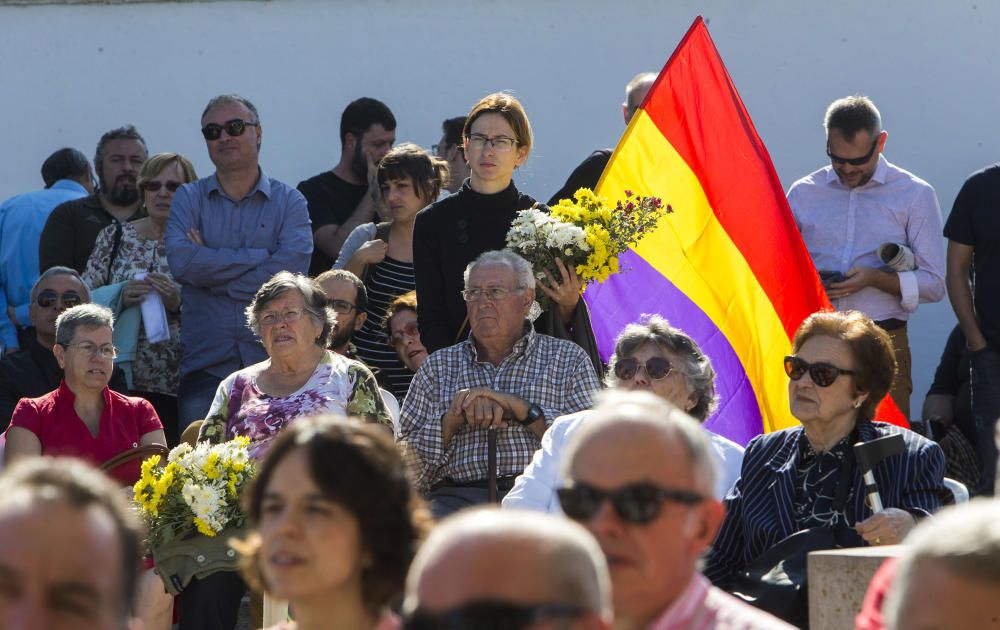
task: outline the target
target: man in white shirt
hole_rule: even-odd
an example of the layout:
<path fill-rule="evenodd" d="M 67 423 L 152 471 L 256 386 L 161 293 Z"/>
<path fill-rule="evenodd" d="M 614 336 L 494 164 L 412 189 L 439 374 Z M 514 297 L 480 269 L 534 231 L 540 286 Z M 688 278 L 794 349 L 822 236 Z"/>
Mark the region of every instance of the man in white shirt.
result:
<path fill-rule="evenodd" d="M 828 107 L 824 122 L 830 164 L 795 182 L 786 194 L 799 229 L 834 308 L 841 311 L 854 309 L 866 313 L 891 335 L 899 369 L 889 393 L 905 416 L 909 419 L 909 398 L 912 391 L 911 364 L 906 322 L 921 302 L 939 302 L 944 296 L 944 255 L 941 212 L 934 189 L 925 181 L 887 161 L 882 154 L 887 140 L 878 109 L 868 97 L 856 95 L 838 99 Z"/>

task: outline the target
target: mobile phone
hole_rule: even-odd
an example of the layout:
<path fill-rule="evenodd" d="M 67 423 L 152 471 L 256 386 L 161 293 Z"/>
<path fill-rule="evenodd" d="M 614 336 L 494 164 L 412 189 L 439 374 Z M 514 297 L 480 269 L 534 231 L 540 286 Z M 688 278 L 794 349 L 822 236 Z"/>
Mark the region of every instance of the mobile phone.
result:
<path fill-rule="evenodd" d="M 840 271 L 828 270 L 819 270 L 818 273 L 823 285 L 828 285 L 832 283 L 845 281 L 846 279 L 845 275 Z"/>

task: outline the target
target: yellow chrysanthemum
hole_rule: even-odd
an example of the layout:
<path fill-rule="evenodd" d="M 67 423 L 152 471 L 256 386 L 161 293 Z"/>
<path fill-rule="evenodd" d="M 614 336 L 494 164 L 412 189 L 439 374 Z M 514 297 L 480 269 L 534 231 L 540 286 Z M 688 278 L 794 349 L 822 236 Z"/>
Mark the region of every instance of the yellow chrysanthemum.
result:
<path fill-rule="evenodd" d="M 195 516 L 194 522 L 198 531 L 206 536 L 212 537 L 216 536 L 216 533 L 208 523 L 201 519 Z"/>

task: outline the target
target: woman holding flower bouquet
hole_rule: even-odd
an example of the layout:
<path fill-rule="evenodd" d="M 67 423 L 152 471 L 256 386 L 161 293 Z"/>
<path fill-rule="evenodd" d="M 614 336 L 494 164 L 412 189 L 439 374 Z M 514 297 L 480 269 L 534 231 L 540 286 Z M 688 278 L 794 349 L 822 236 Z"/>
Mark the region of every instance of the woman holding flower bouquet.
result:
<path fill-rule="evenodd" d="M 464 270 L 468 264 L 485 251 L 504 249 L 506 236 L 519 210 L 530 208 L 536 203 L 534 199 L 520 192 L 513 183 L 514 170 L 525 163 L 530 153 L 533 139 L 530 123 L 520 102 L 510 94 L 494 93 L 483 98 L 470 110 L 463 132 L 465 157 L 470 167 L 470 177 L 457 193 L 430 206 L 417 215 L 414 231 L 413 250 L 416 289 L 420 305 L 419 324 L 421 337 L 429 352 L 454 344 L 467 336 L 466 306 L 461 296 Z M 603 372 L 586 309 L 580 298 L 582 282 L 574 269 L 557 260 L 538 287 L 554 306 L 534 323 L 540 332 L 576 341 L 590 354 L 599 373 Z"/>
<path fill-rule="evenodd" d="M 271 630 L 312 629 L 366 630 L 399 627 L 388 607 L 401 595 L 409 564 L 430 522 L 429 514 L 409 481 L 402 457 L 389 437 L 352 419 L 326 417 L 304 419 L 279 437 L 261 466 L 250 492 L 244 495 L 247 514 L 256 527 L 252 536 L 240 546 L 245 556 L 244 573 L 249 583 L 273 597 L 288 601 L 296 622 L 283 623 Z"/>

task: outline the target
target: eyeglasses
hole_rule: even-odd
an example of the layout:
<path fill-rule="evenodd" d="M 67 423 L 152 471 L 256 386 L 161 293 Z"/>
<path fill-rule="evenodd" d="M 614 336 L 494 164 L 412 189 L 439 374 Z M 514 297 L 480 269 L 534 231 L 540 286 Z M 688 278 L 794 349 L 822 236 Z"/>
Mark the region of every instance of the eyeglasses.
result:
<path fill-rule="evenodd" d="M 68 344 L 62 343 L 58 344 L 67 349 L 74 347 L 91 356 L 98 356 L 103 359 L 114 359 L 117 355 L 117 348 L 111 344 L 98 345 L 87 341 Z"/>
<path fill-rule="evenodd" d="M 348 314 L 357 308 L 356 305 L 345 300 L 337 299 L 331 299 L 326 302 L 337 314 Z"/>
<path fill-rule="evenodd" d="M 524 289 L 524 287 L 518 287 L 511 289 L 500 287 L 491 287 L 487 288 L 478 288 L 468 289 L 461 291 L 463 298 L 466 302 L 478 302 L 488 298 L 491 301 L 499 301 L 511 294 Z"/>
<path fill-rule="evenodd" d="M 828 387 L 842 374 L 855 374 L 855 371 L 843 369 L 826 362 L 809 363 L 795 356 L 789 355 L 784 358 L 784 364 L 785 372 L 791 380 L 799 381 L 807 371 L 813 383 L 820 387 Z"/>
<path fill-rule="evenodd" d="M 417 322 L 411 321 L 405 324 L 402 329 L 393 332 L 389 338 L 389 345 L 396 346 L 404 342 L 406 336 L 413 338 L 419 337 L 419 328 Z"/>
<path fill-rule="evenodd" d="M 68 291 L 60 295 L 54 291 L 46 289 L 40 292 L 36 297 L 36 304 L 42 308 L 50 308 L 60 301 L 65 309 L 84 303 L 81 297 L 76 291 Z"/>
<path fill-rule="evenodd" d="M 564 513 L 573 520 L 584 521 L 592 519 L 598 512 L 605 499 L 610 500 L 618 516 L 629 523 L 640 524 L 648 523 L 656 519 L 660 512 L 662 503 L 667 500 L 693 506 L 706 498 L 692 491 L 660 488 L 651 484 L 630 484 L 614 490 L 605 491 L 585 483 L 576 484 L 558 489 L 557 494 Z"/>
<path fill-rule="evenodd" d="M 247 126 L 258 126 L 260 122 L 247 121 L 240 119 L 232 119 L 220 125 L 215 123 L 210 123 L 204 126 L 201 131 L 204 137 L 207 141 L 213 141 L 219 139 L 223 130 L 231 137 L 237 137 L 243 134 Z"/>
<path fill-rule="evenodd" d="M 270 312 L 266 313 L 259 317 L 258 321 L 261 326 L 272 326 L 282 322 L 290 323 L 300 320 L 307 311 L 307 309 L 289 309 L 282 313 Z"/>
<path fill-rule="evenodd" d="M 488 145 L 492 146 L 496 152 L 501 153 L 508 152 L 514 148 L 519 142 L 515 139 L 504 136 L 498 136 L 491 138 L 482 134 L 473 133 L 466 137 L 466 142 L 469 146 L 478 150 L 483 150 Z"/>
<path fill-rule="evenodd" d="M 173 193 L 183 184 L 182 182 L 170 181 L 163 183 L 156 181 L 148 181 L 143 184 L 142 187 L 145 191 L 152 192 L 158 192 L 161 188 L 165 188 L 168 192 Z"/>
<path fill-rule="evenodd" d="M 582 615 L 587 611 L 584 607 L 566 604 L 550 603 L 531 605 L 520 605 L 506 602 L 484 601 L 477 601 L 465 604 L 442 613 L 427 613 L 417 610 L 403 618 L 403 630 L 521 630 L 550 619 L 559 618 L 574 618 Z"/>
<path fill-rule="evenodd" d="M 642 368 L 651 380 L 660 380 L 668 376 L 674 368 L 668 359 L 660 357 L 653 357 L 649 359 L 643 364 L 639 362 L 636 358 L 628 357 L 616 361 L 614 369 L 614 373 L 619 380 L 632 380 L 637 374 L 639 369 Z"/>
<path fill-rule="evenodd" d="M 868 153 L 862 157 L 854 158 L 844 158 L 837 156 L 830 152 L 829 143 L 827 146 L 827 154 L 832 163 L 839 165 L 848 164 L 854 166 L 861 166 L 865 164 L 870 160 L 876 149 L 878 144 L 878 139 L 876 136 L 876 139 Z"/>

